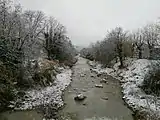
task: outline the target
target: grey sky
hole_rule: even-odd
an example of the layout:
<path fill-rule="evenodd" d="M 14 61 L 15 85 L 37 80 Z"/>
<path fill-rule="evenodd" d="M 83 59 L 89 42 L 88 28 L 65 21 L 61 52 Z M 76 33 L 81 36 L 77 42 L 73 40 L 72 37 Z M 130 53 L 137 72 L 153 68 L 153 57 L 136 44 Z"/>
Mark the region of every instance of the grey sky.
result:
<path fill-rule="evenodd" d="M 68 34 L 74 44 L 81 45 L 88 45 L 92 42 L 94 42 L 98 40 L 102 40 L 106 34 L 108 30 L 117 26 L 120 26 L 126 29 L 132 30 L 141 27 L 147 23 L 156 21 L 160 15 L 160 0 L 15 0 L 20 2 L 25 9 L 28 9 L 41 10 L 47 14 L 53 16 L 58 20 L 64 25 L 67 27 Z"/>

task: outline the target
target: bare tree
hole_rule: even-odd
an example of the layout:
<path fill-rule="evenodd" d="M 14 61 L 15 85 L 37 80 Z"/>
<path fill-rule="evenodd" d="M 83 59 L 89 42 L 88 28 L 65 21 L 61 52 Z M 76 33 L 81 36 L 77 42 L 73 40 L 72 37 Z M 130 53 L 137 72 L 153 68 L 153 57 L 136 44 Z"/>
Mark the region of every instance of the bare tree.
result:
<path fill-rule="evenodd" d="M 67 60 L 71 60 L 75 54 L 75 50 L 69 38 L 66 34 L 66 28 L 56 20 L 53 18 L 49 18 L 48 23 L 47 21 L 47 26 L 46 26 L 44 34 L 45 38 L 45 43 L 44 47 L 47 52 L 48 59 L 57 59 L 61 61 Z"/>
<path fill-rule="evenodd" d="M 61 24 L 57 21 L 52 19 L 48 20 L 44 14 L 40 11 L 35 11 L 31 10 L 23 11 L 20 5 L 13 5 L 10 0 L 0 0 L 0 80 L 0 92 L 1 98 L 0 102 L 6 105 L 9 101 L 14 99 L 15 88 L 20 87 L 29 87 L 33 86 L 32 83 L 35 83 L 33 77 L 36 71 L 34 67 L 31 67 L 29 64 L 33 59 L 36 64 L 35 66 L 38 65 L 37 59 L 40 57 L 42 58 L 45 57 L 40 51 L 44 52 L 43 42 L 46 41 L 46 50 L 48 50 L 48 56 L 52 58 L 59 59 L 64 61 L 69 59 L 69 60 L 73 58 L 75 54 L 75 50 L 69 38 L 66 34 L 66 28 Z M 40 82 L 42 81 L 37 81 Z"/>
<path fill-rule="evenodd" d="M 23 45 L 26 45 L 27 42 L 28 46 L 31 46 L 40 36 L 41 33 L 42 35 L 44 28 L 45 30 L 45 17 L 43 13 L 39 11 L 25 11 L 22 17 L 23 21 L 22 22 L 24 23 L 19 23 L 25 26 L 20 26 L 19 29 L 19 41 L 20 39 L 19 45 L 19 49 L 22 49 Z"/>
<path fill-rule="evenodd" d="M 133 34 L 133 38 L 132 38 L 134 41 L 136 47 L 138 51 L 138 58 L 141 59 L 142 59 L 142 53 L 144 42 L 144 37 L 142 33 L 138 30 L 139 31 Z"/>
<path fill-rule="evenodd" d="M 9 14 L 9 12 L 11 8 L 10 7 L 10 3 L 12 3 L 8 0 L 0 0 L 0 17 L 1 15 L 0 20 L 0 24 L 1 22 L 0 27 L 1 27 L 0 30 L 1 35 L 5 36 L 7 30 L 7 26 L 9 19 L 8 20 Z"/>
<path fill-rule="evenodd" d="M 65 32 L 61 29 L 63 29 L 63 27 L 58 21 L 51 17 L 47 22 L 47 23 L 44 34 L 45 38 L 45 43 L 44 48 L 46 49 L 48 57 L 48 59 L 54 59 L 57 57 L 52 55 L 55 55 L 57 54 L 54 54 L 55 48 L 54 50 L 57 39 L 58 40 L 60 40 L 61 35 Z"/>
<path fill-rule="evenodd" d="M 123 68 L 124 66 L 123 62 L 124 58 L 123 51 L 123 43 L 126 39 L 126 35 L 127 33 L 123 31 L 123 29 L 119 27 L 116 28 L 110 32 L 108 37 L 109 37 L 110 40 L 113 40 L 116 46 L 115 50 L 117 54 L 118 59 L 119 57 L 120 63 L 120 68 Z"/>
<path fill-rule="evenodd" d="M 156 24 L 150 24 L 146 26 L 145 25 L 143 32 L 144 38 L 147 45 L 148 45 L 150 56 L 149 58 L 151 59 L 152 51 L 153 53 L 153 48 L 157 45 L 158 37 L 159 35 L 158 30 L 156 26 Z"/>

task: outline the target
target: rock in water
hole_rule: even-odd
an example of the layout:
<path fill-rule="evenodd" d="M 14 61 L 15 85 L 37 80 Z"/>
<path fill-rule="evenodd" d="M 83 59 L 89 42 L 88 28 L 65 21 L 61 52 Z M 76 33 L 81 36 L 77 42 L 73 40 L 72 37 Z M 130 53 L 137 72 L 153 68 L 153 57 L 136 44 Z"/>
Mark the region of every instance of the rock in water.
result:
<path fill-rule="evenodd" d="M 88 103 L 83 103 L 84 106 L 88 105 L 86 104 Z"/>
<path fill-rule="evenodd" d="M 83 74 L 80 75 L 81 77 L 85 77 L 85 75 Z"/>
<path fill-rule="evenodd" d="M 86 89 L 82 89 L 82 92 L 86 92 L 87 90 Z"/>
<path fill-rule="evenodd" d="M 88 98 L 82 94 L 77 95 L 74 99 L 77 101 L 81 101 L 85 99 L 86 98 Z"/>
<path fill-rule="evenodd" d="M 103 88 L 103 85 L 101 84 L 96 84 L 95 87 L 99 88 Z"/>
<path fill-rule="evenodd" d="M 99 73 L 98 72 L 97 77 L 99 77 L 103 74 L 101 73 Z"/>
<path fill-rule="evenodd" d="M 103 79 L 99 82 L 103 83 L 107 83 L 107 80 L 105 79 Z"/>
<path fill-rule="evenodd" d="M 93 75 L 91 75 L 91 77 L 96 77 Z"/>
<path fill-rule="evenodd" d="M 108 100 L 108 97 L 102 97 L 103 100 Z"/>

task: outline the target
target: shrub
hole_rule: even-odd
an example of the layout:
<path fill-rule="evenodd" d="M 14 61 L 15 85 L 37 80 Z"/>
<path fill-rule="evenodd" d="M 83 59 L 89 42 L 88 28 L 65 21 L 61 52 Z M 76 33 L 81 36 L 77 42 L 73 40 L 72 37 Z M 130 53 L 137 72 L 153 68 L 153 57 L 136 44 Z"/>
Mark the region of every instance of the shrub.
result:
<path fill-rule="evenodd" d="M 10 101 L 14 100 L 15 95 L 13 86 L 14 86 L 15 77 L 14 76 L 12 72 L 13 71 L 8 70 L 3 64 L 0 64 L 0 105 L 2 108 L 7 106 L 9 102 Z"/>
<path fill-rule="evenodd" d="M 58 69 L 59 63 L 59 61 L 56 61 L 44 59 L 40 61 L 38 63 L 38 60 L 33 68 L 34 74 L 32 76 L 33 81 L 35 84 L 36 85 L 46 86 L 53 82 L 54 80 L 54 76 L 56 76 L 58 72 L 57 67 Z"/>
<path fill-rule="evenodd" d="M 142 89 L 148 94 L 153 94 L 159 96 L 160 96 L 160 69 L 154 69 L 150 70 L 148 75 L 146 76 L 144 81 L 143 84 Z"/>

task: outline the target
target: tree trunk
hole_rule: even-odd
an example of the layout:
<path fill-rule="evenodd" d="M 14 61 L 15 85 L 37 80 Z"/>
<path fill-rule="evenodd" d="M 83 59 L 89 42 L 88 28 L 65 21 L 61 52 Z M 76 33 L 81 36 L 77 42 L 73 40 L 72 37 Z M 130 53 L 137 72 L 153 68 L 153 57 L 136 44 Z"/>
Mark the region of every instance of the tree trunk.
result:
<path fill-rule="evenodd" d="M 153 59 L 153 49 L 151 48 L 149 48 L 149 59 Z"/>
<path fill-rule="evenodd" d="M 139 49 L 139 54 L 138 52 L 139 59 L 142 59 L 142 49 Z"/>
<path fill-rule="evenodd" d="M 118 54 L 118 55 L 120 62 L 120 66 L 118 67 L 123 68 L 124 67 L 123 60 L 122 49 L 117 50 L 119 51 Z"/>
<path fill-rule="evenodd" d="M 120 68 L 123 68 L 124 66 L 123 62 L 123 58 L 121 54 L 119 57 L 120 61 Z"/>
<path fill-rule="evenodd" d="M 122 49 L 122 43 L 119 43 L 118 46 L 118 55 L 120 62 L 120 68 L 123 68 L 124 67 L 123 60 L 123 56 L 122 51 L 123 47 Z"/>
<path fill-rule="evenodd" d="M 48 56 L 48 60 L 51 60 L 51 53 L 49 49 L 47 52 Z"/>

